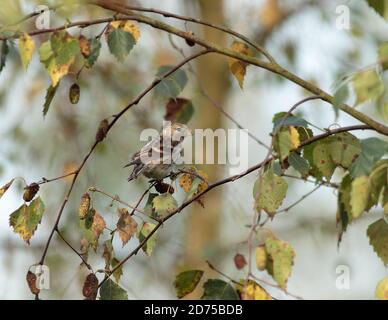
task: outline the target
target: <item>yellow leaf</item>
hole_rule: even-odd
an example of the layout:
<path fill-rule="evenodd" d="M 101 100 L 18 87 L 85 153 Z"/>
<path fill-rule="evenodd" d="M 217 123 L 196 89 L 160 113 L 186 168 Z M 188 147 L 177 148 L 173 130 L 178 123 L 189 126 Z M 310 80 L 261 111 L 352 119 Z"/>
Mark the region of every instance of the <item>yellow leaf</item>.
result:
<path fill-rule="evenodd" d="M 249 281 L 247 285 L 243 288 L 242 295 L 242 300 L 272 300 L 272 297 L 267 293 L 265 289 L 260 286 L 260 285 L 253 281 Z"/>
<path fill-rule="evenodd" d="M 380 299 L 381 300 L 388 300 L 388 277 L 386 277 L 379 282 L 376 288 L 376 293 L 375 291 L 376 298 Z"/>
<path fill-rule="evenodd" d="M 235 76 L 242 90 L 243 87 L 244 79 L 245 77 L 247 64 L 246 63 L 239 60 L 238 59 L 230 58 L 229 61 L 229 67 L 232 73 Z M 236 41 L 232 43 L 231 49 L 232 51 L 245 55 L 251 56 L 252 54 L 251 49 L 245 44 L 241 42 Z"/>
<path fill-rule="evenodd" d="M 14 180 L 13 178 L 12 180 L 0 188 L 0 199 L 9 188 L 12 184 Z"/>
<path fill-rule="evenodd" d="M 81 198 L 81 200 L 79 208 L 79 218 L 81 219 L 85 219 L 90 209 L 90 205 L 91 201 L 90 195 L 87 193 L 85 193 Z"/>
<path fill-rule="evenodd" d="M 48 72 L 52 81 L 53 88 L 54 87 L 56 87 L 59 82 L 60 79 L 68 73 L 71 66 L 74 62 L 75 60 L 73 57 L 67 64 L 61 65 L 57 65 L 55 60 L 52 60 L 49 65 L 47 69 Z"/>
<path fill-rule="evenodd" d="M 193 181 L 192 176 L 188 174 L 183 174 L 180 179 L 179 183 L 183 190 L 187 193 L 190 191 Z"/>
<path fill-rule="evenodd" d="M 263 245 L 256 247 L 256 264 L 258 269 L 262 271 L 266 269 L 267 259 L 267 255 L 266 250 L 264 245 Z"/>
<path fill-rule="evenodd" d="M 138 26 L 134 23 L 130 21 L 126 21 L 122 20 L 124 21 L 114 21 L 110 23 L 111 26 L 116 29 L 120 28 L 124 30 L 126 32 L 131 33 L 133 37 L 136 41 L 137 42 L 140 37 L 140 30 Z"/>
<path fill-rule="evenodd" d="M 123 30 L 132 34 L 135 40 L 136 40 L 137 42 L 140 37 L 140 31 L 139 27 L 135 24 L 129 21 L 126 21 L 123 27 Z"/>
<path fill-rule="evenodd" d="M 34 41 L 31 36 L 30 36 L 26 33 L 25 32 L 19 40 L 19 49 L 22 62 L 24 69 L 27 69 L 32 57 L 35 50 L 35 45 Z"/>
<path fill-rule="evenodd" d="M 297 149 L 300 145 L 300 138 L 298 130 L 293 126 L 290 126 L 290 138 L 291 144 L 293 148 L 293 149 Z"/>

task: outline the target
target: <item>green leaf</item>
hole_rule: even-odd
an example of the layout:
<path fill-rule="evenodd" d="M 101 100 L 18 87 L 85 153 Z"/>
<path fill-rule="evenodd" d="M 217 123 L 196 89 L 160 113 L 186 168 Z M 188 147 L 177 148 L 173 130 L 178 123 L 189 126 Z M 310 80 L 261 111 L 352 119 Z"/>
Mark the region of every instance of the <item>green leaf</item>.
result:
<path fill-rule="evenodd" d="M 365 175 L 369 175 L 375 163 L 382 158 L 382 156 L 388 153 L 388 143 L 380 139 L 376 138 L 370 138 L 361 140 L 361 153 L 359 156 L 350 168 L 350 172 L 353 178 Z"/>
<path fill-rule="evenodd" d="M 113 277 L 115 278 L 116 282 L 119 282 L 123 274 L 122 265 L 113 273 Z M 115 258 L 114 257 L 111 261 L 111 267 L 114 268 L 119 264 L 119 260 Z"/>
<path fill-rule="evenodd" d="M 9 218 L 10 226 L 14 228 L 14 232 L 19 234 L 23 240 L 29 243 L 29 241 L 34 234 L 36 230 L 38 225 L 41 221 L 45 208 L 44 204 L 40 197 L 39 197 L 34 200 L 28 205 L 24 204 L 18 209 L 10 215 L 10 220 Z"/>
<path fill-rule="evenodd" d="M 338 115 L 338 111 L 341 105 L 345 103 L 349 96 L 349 91 L 347 82 L 345 82 L 335 91 L 333 99 L 333 106 L 335 110 L 337 117 Z"/>
<path fill-rule="evenodd" d="M 108 46 L 111 52 L 116 58 L 119 62 L 123 62 L 130 52 L 135 44 L 136 44 L 136 40 L 130 32 L 127 32 L 120 28 L 111 30 L 108 35 Z"/>
<path fill-rule="evenodd" d="M 162 79 L 155 87 L 155 94 L 162 97 L 170 97 L 174 98 L 178 96 L 187 84 L 188 80 L 187 76 L 184 70 L 179 69 L 167 77 Z M 157 78 L 162 78 L 166 74 L 173 69 L 173 66 L 161 66 L 157 73 Z"/>
<path fill-rule="evenodd" d="M 312 130 L 306 127 L 298 126 L 300 127 L 296 127 L 298 131 L 299 135 L 299 138 L 300 142 L 303 142 L 313 137 L 313 133 Z"/>
<path fill-rule="evenodd" d="M 9 51 L 8 41 L 3 39 L 0 52 L 0 72 L 2 71 L 5 66 L 6 63 L 6 59 L 8 55 Z"/>
<path fill-rule="evenodd" d="M 361 152 L 361 148 L 360 141 L 356 137 L 351 134 L 347 132 L 336 134 L 332 136 L 327 139 L 328 147 L 330 154 L 331 158 L 336 165 L 346 169 L 350 167 L 357 158 Z"/>
<path fill-rule="evenodd" d="M 55 33 L 50 37 L 51 47 L 55 57 L 56 64 L 61 66 L 66 65 L 73 61 L 75 57 L 80 51 L 79 45 L 78 41 L 65 31 L 60 31 L 62 32 Z"/>
<path fill-rule="evenodd" d="M 379 201 L 380 197 L 384 190 L 387 190 L 388 182 L 388 160 L 381 160 L 375 164 L 375 166 L 369 176 L 371 189 L 370 187 L 371 202 L 371 206 L 373 205 L 377 205 Z"/>
<path fill-rule="evenodd" d="M 166 115 L 165 113 L 164 119 L 168 121 L 181 123 L 186 124 L 192 117 L 194 113 L 194 108 L 192 103 L 190 100 L 181 98 L 171 98 L 167 104 L 166 107 Z"/>
<path fill-rule="evenodd" d="M 308 128 L 308 123 L 305 119 L 295 116 L 291 114 L 284 120 L 284 118 L 287 114 L 287 112 L 280 112 L 275 114 L 272 120 L 272 121 L 274 125 L 273 131 L 277 131 L 279 127 L 282 123 L 282 126 L 287 126 L 304 127 Z"/>
<path fill-rule="evenodd" d="M 379 74 L 374 70 L 366 70 L 368 71 L 363 71 L 356 74 L 353 80 L 353 83 L 357 98 L 356 106 L 365 102 L 378 99 L 384 92 L 384 84 Z"/>
<path fill-rule="evenodd" d="M 335 170 L 339 166 L 345 169 L 349 168 L 357 158 L 361 152 L 361 146 L 359 140 L 348 132 L 336 134 L 314 143 L 304 148 L 304 158 L 308 160 L 311 166 L 317 168 L 322 175 L 328 180 L 329 182 Z M 318 180 L 320 176 L 316 176 Z"/>
<path fill-rule="evenodd" d="M 388 2 L 385 0 L 367 0 L 368 5 L 372 8 L 383 18 L 386 16 L 386 11 L 388 6 Z"/>
<path fill-rule="evenodd" d="M 145 212 L 150 215 L 154 214 L 153 213 L 153 199 L 159 195 L 156 193 L 149 193 L 149 195 L 145 206 L 143 210 Z"/>
<path fill-rule="evenodd" d="M 57 32 L 52 34 L 49 40 L 43 43 L 39 49 L 40 61 L 43 63 L 49 74 L 53 85 L 55 87 L 63 76 L 65 76 L 69 71 L 72 64 L 74 63 L 76 55 L 80 52 L 80 49 L 78 41 L 65 31 Z"/>
<path fill-rule="evenodd" d="M 48 89 L 47 89 L 44 106 L 43 107 L 43 116 L 46 116 L 48 112 L 53 99 L 56 93 L 59 86 L 59 82 L 54 88 L 52 84 Z"/>
<path fill-rule="evenodd" d="M 201 300 L 239 300 L 239 297 L 233 287 L 228 283 L 218 279 L 208 279 L 204 284 L 203 286 L 204 290 L 203 297 L 202 295 Z"/>
<path fill-rule="evenodd" d="M 369 238 L 370 243 L 379 257 L 381 259 L 385 266 L 388 264 L 388 223 L 386 223 L 384 219 L 380 219 L 369 226 L 367 230 L 367 234 Z"/>
<path fill-rule="evenodd" d="M 202 277 L 204 272 L 201 270 L 191 270 L 187 271 L 184 271 L 177 275 L 175 281 L 174 280 L 174 285 L 176 292 L 177 297 L 180 299 L 190 293 L 195 289 Z"/>
<path fill-rule="evenodd" d="M 309 171 L 310 167 L 308 161 L 306 160 L 297 153 L 296 152 L 292 152 L 289 156 L 288 159 L 289 164 L 303 176 L 301 177 L 306 177 L 309 175 Z"/>
<path fill-rule="evenodd" d="M 265 172 L 256 182 L 254 188 L 255 207 L 258 209 L 262 209 L 270 215 L 274 215 L 286 196 L 288 187 L 287 182 L 283 178 L 278 176 L 274 174 L 271 169 Z"/>
<path fill-rule="evenodd" d="M 280 287 L 284 289 L 286 288 L 287 281 L 291 273 L 295 255 L 293 248 L 287 243 L 281 240 L 270 237 L 266 239 L 265 244 L 266 251 L 268 255 L 271 266 L 268 270 Z"/>
<path fill-rule="evenodd" d="M 89 39 L 90 54 L 89 55 L 85 60 L 86 60 L 86 64 L 85 64 L 88 69 L 92 68 L 97 60 L 100 54 L 101 47 L 101 43 L 99 39 L 95 38 L 91 38 L 93 39 Z"/>
<path fill-rule="evenodd" d="M 157 225 L 148 222 L 144 222 L 141 229 L 140 230 L 138 236 L 139 242 L 143 242 L 148 235 L 149 237 L 149 235 L 156 226 Z M 147 241 L 142 247 L 142 249 L 148 257 L 151 255 L 155 247 L 156 243 L 156 231 Z"/>
<path fill-rule="evenodd" d="M 99 237 L 105 228 L 105 222 L 101 215 L 97 213 L 95 209 L 91 208 L 85 217 L 79 221 L 80 225 L 81 232 L 87 241 L 87 247 L 92 247 L 96 253 L 98 247 L 98 243 Z"/>
<path fill-rule="evenodd" d="M 352 179 L 348 173 L 343 179 L 340 185 L 338 192 L 338 207 L 337 214 L 338 236 L 338 244 L 341 242 L 343 234 L 346 230 L 352 218 L 351 213 L 350 198 Z"/>
<path fill-rule="evenodd" d="M 368 176 L 360 176 L 353 181 L 352 184 L 350 196 L 351 215 L 353 219 L 357 218 L 365 211 L 369 210 L 368 206 L 369 202 L 370 194 L 369 196 L 370 190 L 370 182 Z"/>
<path fill-rule="evenodd" d="M 178 208 L 178 204 L 174 197 L 169 193 L 164 193 L 154 198 L 152 204 L 153 202 L 153 208 L 157 218 L 163 218 L 167 216 L 173 212 Z"/>
<path fill-rule="evenodd" d="M 128 297 L 127 292 L 112 280 L 108 278 L 102 285 L 100 289 L 100 300 L 128 300 Z"/>
<path fill-rule="evenodd" d="M 289 126 L 281 129 L 276 135 L 274 141 L 274 147 L 276 151 L 280 157 L 281 161 L 283 161 L 289 156 L 291 151 L 296 149 L 299 147 L 300 143 L 300 139 L 298 130 L 293 126 Z"/>
<path fill-rule="evenodd" d="M 313 150 L 313 162 L 314 164 L 326 179 L 329 182 L 335 170 L 336 166 L 330 156 L 330 152 L 328 148 L 328 145 L 322 141 L 321 141 L 316 144 L 316 145 Z"/>

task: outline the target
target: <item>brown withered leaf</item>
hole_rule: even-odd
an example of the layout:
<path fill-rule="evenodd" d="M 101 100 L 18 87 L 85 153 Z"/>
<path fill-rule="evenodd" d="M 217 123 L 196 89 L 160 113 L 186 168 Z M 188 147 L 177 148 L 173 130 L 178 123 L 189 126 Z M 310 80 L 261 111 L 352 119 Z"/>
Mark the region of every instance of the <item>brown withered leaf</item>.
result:
<path fill-rule="evenodd" d="M 84 36 L 82 35 L 81 34 L 78 40 L 79 40 L 80 50 L 82 54 L 85 58 L 89 57 L 90 53 L 91 53 L 89 40 Z"/>
<path fill-rule="evenodd" d="M 234 262 L 237 269 L 240 270 L 244 268 L 247 264 L 246 260 L 244 256 L 245 255 L 240 254 L 236 254 L 234 258 Z"/>
<path fill-rule="evenodd" d="M 93 237 L 96 244 L 101 234 L 104 230 L 106 226 L 105 220 L 103 218 L 100 214 L 96 212 L 94 216 L 92 227 Z"/>
<path fill-rule="evenodd" d="M 40 188 L 39 184 L 35 183 L 33 183 L 23 189 L 25 189 L 25 191 L 23 195 L 23 200 L 26 202 L 30 202 L 35 196 L 38 192 Z"/>
<path fill-rule="evenodd" d="M 123 208 L 119 208 L 118 211 L 119 215 L 119 219 L 117 223 L 117 230 L 118 228 L 120 238 L 122 242 L 122 245 L 125 246 L 126 244 L 132 237 L 136 232 L 137 228 L 137 224 L 136 222 L 129 213 L 127 209 Z"/>
<path fill-rule="evenodd" d="M 96 135 L 96 141 L 99 142 L 103 141 L 105 138 L 107 134 L 109 126 L 109 121 L 106 119 L 105 119 L 101 121 L 98 129 Z"/>
<path fill-rule="evenodd" d="M 90 273 L 86 278 L 83 287 L 83 291 L 82 291 L 85 298 L 85 300 L 95 300 L 97 295 L 98 287 L 98 280 L 95 274 L 94 273 Z"/>
<path fill-rule="evenodd" d="M 166 106 L 166 112 L 164 118 L 164 119 L 168 121 L 181 123 L 186 124 L 192 117 L 194 113 L 194 108 L 190 100 L 182 98 L 170 98 Z"/>
<path fill-rule="evenodd" d="M 26 276 L 26 280 L 32 294 L 39 294 L 40 290 L 41 289 L 38 289 L 36 284 L 37 282 L 37 276 L 33 273 L 30 271 L 28 271 Z"/>

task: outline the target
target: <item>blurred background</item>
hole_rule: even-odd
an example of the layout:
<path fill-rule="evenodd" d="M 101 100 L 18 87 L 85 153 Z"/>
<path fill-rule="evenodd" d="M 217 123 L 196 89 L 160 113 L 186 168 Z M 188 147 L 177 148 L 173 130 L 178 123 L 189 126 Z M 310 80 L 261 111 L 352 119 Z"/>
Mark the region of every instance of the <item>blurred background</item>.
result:
<path fill-rule="evenodd" d="M 81 88 L 80 102 L 73 106 L 68 99 L 69 88 L 75 81 L 70 74 L 61 83 L 48 115 L 44 118 L 41 111 L 50 81 L 36 53 L 27 72 L 22 69 L 16 43 L 12 48 L 6 65 L 0 76 L 0 186 L 14 177 L 22 177 L 29 183 L 71 172 L 80 163 L 92 144 L 100 120 L 116 113 L 151 82 L 159 66 L 176 63 L 183 58 L 170 42 L 188 54 L 198 49 L 189 47 L 180 39 L 141 24 L 141 39 L 122 65 L 109 53 L 104 40 L 100 58 L 93 69 L 83 71 L 78 82 Z M 164 1 L 144 0 L 140 4 L 226 25 L 265 46 L 281 65 L 332 94 L 339 79 L 376 62 L 378 45 L 387 39 L 388 25 L 362 1 L 220 0 L 174 0 Z M 237 271 L 232 258 L 237 253 L 247 254 L 245 243 L 253 213 L 252 187 L 257 176 L 255 173 L 211 192 L 205 197 L 205 209 L 195 203 L 166 223 L 158 233 L 158 243 L 151 258 L 141 252 L 125 264 L 121 284 L 127 290 L 130 299 L 175 299 L 173 281 L 176 273 L 186 268 L 200 268 L 206 270 L 209 277 L 219 277 L 206 266 L 206 259 L 234 279 L 244 278 L 246 270 Z M 296 251 L 295 263 L 288 285 L 288 291 L 307 299 L 373 299 L 376 283 L 386 275 L 387 271 L 369 244 L 366 235 L 366 227 L 380 217 L 381 210 L 368 214 L 351 225 L 338 249 L 336 226 L 336 192 L 323 186 L 299 205 L 265 225 L 280 238 L 290 243 Z M 198 80 L 188 71 L 189 83 L 181 96 L 192 99 L 195 109 L 195 116 L 189 123 L 190 128 L 236 128 L 234 124 L 215 108 L 203 94 L 201 88 L 250 132 L 269 145 L 272 115 L 286 110 L 309 93 L 291 83 L 258 68 L 248 67 L 243 91 L 229 71 L 227 58 L 212 55 L 199 58 L 193 65 L 198 74 Z M 96 186 L 131 203 L 135 203 L 148 184 L 144 178 L 130 183 L 126 181 L 128 171 L 121 168 L 142 144 L 138 137 L 143 128 L 161 128 L 165 103 L 151 94 L 122 118 L 94 153 L 80 177 L 60 223 L 60 230 L 75 247 L 79 247 L 78 207 L 81 195 L 91 186 Z M 29 245 L 25 244 L 9 227 L 9 214 L 22 204 L 23 183 L 19 179 L 0 201 L 0 299 L 32 299 L 25 278 L 28 267 L 38 261 L 60 205 L 70 181 L 66 179 L 42 186 L 40 193 L 46 205 L 44 217 Z M 82 299 L 82 285 L 88 270 L 79 266 L 80 259 L 55 235 L 46 260 L 51 272 L 51 289 L 42 292 L 41 297 L 51 299 Z M 344 126 L 358 123 L 343 113 L 337 118 L 330 106 L 314 100 L 300 108 L 303 117 L 321 129 L 337 124 Z M 107 12 L 87 5 L 73 11 L 58 10 L 51 15 L 53 26 L 62 24 L 68 19 L 75 21 L 108 16 Z M 233 40 L 230 36 L 189 23 L 158 17 L 173 25 L 225 46 L 230 46 Z M 0 9 L 0 24 L 6 23 L 7 19 L 31 12 L 37 4 L 50 4 L 50 1 L 14 1 Z M 283 206 L 287 206 L 314 188 L 313 184 L 288 178 L 289 192 Z M 116 206 L 110 207 L 109 199 L 94 194 L 93 205 L 101 213 L 108 224 L 114 225 L 117 220 Z M 339 30 L 336 26 L 336 8 L 342 3 L 350 8 L 350 29 Z M 345 264 L 350 270 L 350 290 L 336 289 L 336 267 Z M 265 157 L 267 151 L 250 139 L 249 144 L 249 165 L 255 164 Z M 226 165 L 209 165 L 204 168 L 213 182 L 229 174 Z M 132 239 L 123 249 L 119 239 L 114 240 L 117 258 L 123 258 L 138 244 L 137 239 Z M 359 110 L 383 122 L 387 120 L 370 104 L 365 104 Z M 90 253 L 89 260 L 95 270 L 104 267 L 101 248 L 96 254 Z M 95 26 L 82 31 L 85 36 L 97 35 L 104 26 Z M 275 288 L 265 287 L 274 297 L 282 299 L 291 298 Z M 370 137 L 371 132 L 356 132 L 358 138 Z M 272 280 L 266 272 L 256 272 L 260 278 Z M 47 35 L 35 37 L 37 44 L 47 40 Z M 79 36 L 80 29 L 74 28 L 68 32 Z M 200 297 L 200 290 L 196 290 L 189 298 Z M 342 172 L 337 172 L 335 179 L 340 182 Z"/>

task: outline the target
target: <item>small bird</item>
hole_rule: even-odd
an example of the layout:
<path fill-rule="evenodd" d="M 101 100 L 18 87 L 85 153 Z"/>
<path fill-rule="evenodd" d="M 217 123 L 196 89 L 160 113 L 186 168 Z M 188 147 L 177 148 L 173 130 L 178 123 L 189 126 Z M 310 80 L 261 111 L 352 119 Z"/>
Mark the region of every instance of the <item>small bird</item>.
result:
<path fill-rule="evenodd" d="M 191 136 L 191 131 L 185 124 L 175 123 L 164 126 L 160 134 L 149 142 L 133 155 L 131 160 L 125 167 L 133 166 L 133 170 L 129 176 L 128 181 L 135 179 L 140 175 L 143 175 L 155 181 L 159 181 L 172 174 L 175 166 L 176 157 L 179 156 L 182 149 L 182 144 L 187 137 Z"/>

